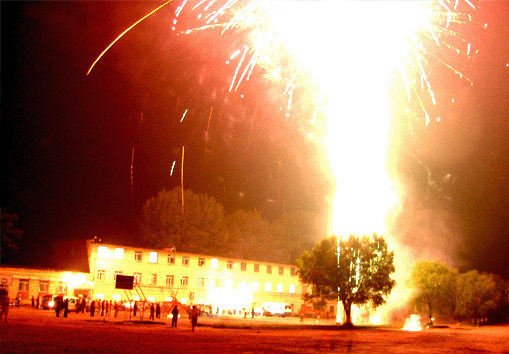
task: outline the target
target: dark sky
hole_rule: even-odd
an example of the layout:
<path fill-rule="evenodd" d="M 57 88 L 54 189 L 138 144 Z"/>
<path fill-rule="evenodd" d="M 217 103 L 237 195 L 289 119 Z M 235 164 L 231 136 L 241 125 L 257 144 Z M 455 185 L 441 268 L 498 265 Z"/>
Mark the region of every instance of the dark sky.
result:
<path fill-rule="evenodd" d="M 275 217 L 285 210 L 305 209 L 323 214 L 333 185 L 329 169 L 317 156 L 319 147 L 305 137 L 310 129 L 299 114 L 287 120 L 278 109 L 284 100 L 279 86 L 265 82 L 258 74 L 237 94 L 227 93 L 233 68 L 224 64 L 226 57 L 241 38 L 212 30 L 189 36 L 177 36 L 170 30 L 175 11 L 171 4 L 138 26 L 123 38 L 102 58 L 88 77 L 86 72 L 100 52 L 123 30 L 157 6 L 159 2 L 69 1 L 65 2 L 2 2 L 2 77 L 3 105 L 2 133 L 4 182 L 2 208 L 19 213 L 19 227 L 26 232 L 21 246 L 31 255 L 50 241 L 98 236 L 111 241 L 136 241 L 141 208 L 145 200 L 163 189 L 180 185 L 181 147 L 185 146 L 184 183 L 186 187 L 213 195 L 230 211 L 240 208 L 259 208 L 268 217 Z M 462 89 L 461 108 L 452 110 L 443 128 L 429 132 L 414 144 L 420 163 L 413 157 L 402 157 L 398 178 L 412 192 L 406 201 L 412 210 L 426 210 L 425 227 L 417 220 L 409 229 L 425 228 L 430 245 L 437 244 L 455 254 L 451 256 L 464 269 L 474 268 L 507 276 L 509 269 L 509 66 L 509 1 L 487 1 L 481 2 L 474 18 L 490 25 L 478 39 L 479 52 L 470 69 L 474 87 Z M 416 247 L 423 243 L 412 236 L 415 232 L 401 228 L 401 241 Z M 429 185 L 424 165 L 431 169 L 435 184 Z M 446 224 L 446 233 L 437 232 L 436 224 Z M 133 173 L 134 183 L 131 190 L 131 164 L 134 147 Z M 187 108 L 185 119 L 179 122 Z"/>

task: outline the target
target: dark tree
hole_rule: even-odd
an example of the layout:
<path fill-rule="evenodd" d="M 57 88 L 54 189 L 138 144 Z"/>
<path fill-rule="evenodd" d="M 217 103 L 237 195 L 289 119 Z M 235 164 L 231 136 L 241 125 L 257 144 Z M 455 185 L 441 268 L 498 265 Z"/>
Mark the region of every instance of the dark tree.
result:
<path fill-rule="evenodd" d="M 184 197 L 182 198 L 181 188 L 177 187 L 169 191 L 163 190 L 155 197 L 151 198 L 145 202 L 142 212 L 143 216 L 141 226 L 144 241 L 148 247 L 161 248 L 174 246 L 179 250 L 184 250 L 191 252 L 210 254 L 223 254 L 226 246 L 225 232 L 223 228 L 224 214 L 223 207 L 215 199 L 204 194 L 195 193 L 191 190 L 184 190 Z"/>
<path fill-rule="evenodd" d="M 9 213 L 2 209 L 1 212 L 1 259 L 3 263 L 11 250 L 18 250 L 19 248 L 18 242 L 21 238 L 23 234 L 23 231 L 17 228 L 16 223 L 18 221 L 18 217 L 17 213 Z"/>
<path fill-rule="evenodd" d="M 362 306 L 370 302 L 374 308 L 385 303 L 387 297 L 397 283 L 389 277 L 395 270 L 393 263 L 394 253 L 388 251 L 387 244 L 383 237 L 376 234 L 370 236 L 364 235 L 360 237 L 352 235 L 345 239 L 341 238 L 338 242 L 337 236 L 332 236 L 317 243 L 311 252 L 305 252 L 296 262 L 299 269 L 299 275 L 303 283 L 312 286 L 312 292 L 304 295 L 305 300 L 311 302 L 321 302 L 329 300 L 341 301 L 346 315 L 346 324 L 352 325 L 351 316 L 352 305 Z"/>

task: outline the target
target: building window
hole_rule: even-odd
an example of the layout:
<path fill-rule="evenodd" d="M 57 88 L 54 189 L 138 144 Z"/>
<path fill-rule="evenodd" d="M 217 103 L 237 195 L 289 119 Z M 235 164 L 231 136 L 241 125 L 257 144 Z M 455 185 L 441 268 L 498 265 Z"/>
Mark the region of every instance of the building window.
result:
<path fill-rule="evenodd" d="M 137 284 L 141 284 L 141 282 L 142 274 L 140 273 L 133 273 L 134 279 L 134 283 Z"/>
<path fill-rule="evenodd" d="M 180 285 L 183 286 L 188 286 L 188 277 L 186 276 L 182 276 L 181 278 Z"/>
<path fill-rule="evenodd" d="M 29 290 L 29 279 L 19 279 L 19 285 L 18 289 L 19 291 L 28 292 Z"/>
<path fill-rule="evenodd" d="M 170 253 L 167 257 L 167 263 L 170 265 L 175 265 L 175 256 L 171 254 Z"/>
<path fill-rule="evenodd" d="M 205 258 L 199 258 L 198 261 L 198 266 L 201 267 L 205 267 Z"/>
<path fill-rule="evenodd" d="M 156 285 L 157 283 L 157 274 L 150 274 L 149 280 L 149 284 L 152 285 Z"/>
<path fill-rule="evenodd" d="M 204 285 L 204 278 L 197 278 L 197 286 L 199 287 L 203 287 Z"/>
<path fill-rule="evenodd" d="M 137 261 L 141 262 L 142 260 L 142 252 L 140 251 L 135 251 L 135 261 Z"/>
<path fill-rule="evenodd" d="M 241 271 L 247 271 L 247 263 L 245 262 L 241 262 Z"/>
<path fill-rule="evenodd" d="M 259 283 L 257 281 L 253 281 L 252 284 L 252 291 L 258 291 L 259 289 Z"/>
<path fill-rule="evenodd" d="M 44 293 L 48 293 L 49 291 L 49 280 L 40 280 L 39 283 L 39 292 Z"/>
<path fill-rule="evenodd" d="M 65 282 L 59 282 L 58 291 L 59 294 L 67 294 L 67 283 Z"/>
<path fill-rule="evenodd" d="M 174 276 L 172 275 L 167 275 L 166 278 L 166 285 L 169 286 L 173 286 L 174 284 Z"/>
<path fill-rule="evenodd" d="M 278 274 L 280 275 L 284 275 L 284 268 L 283 266 L 279 266 L 278 270 Z"/>
<path fill-rule="evenodd" d="M 291 294 L 295 293 L 295 284 L 290 284 L 289 287 L 289 293 L 293 293 Z"/>
<path fill-rule="evenodd" d="M 216 269 L 218 268 L 218 259 L 214 258 L 212 259 L 211 260 L 211 268 Z"/>
<path fill-rule="evenodd" d="M 106 277 L 105 275 L 106 271 L 104 270 L 98 270 L 97 273 L 97 280 L 104 281 Z"/>
<path fill-rule="evenodd" d="M 119 294 L 113 294 L 112 297 L 113 300 L 120 301 L 121 299 L 121 295 Z"/>
<path fill-rule="evenodd" d="M 113 251 L 109 250 L 108 249 L 107 247 L 103 246 L 99 246 L 98 249 L 98 258 L 113 258 Z"/>
<path fill-rule="evenodd" d="M 291 270 L 291 276 L 295 276 L 296 274 L 296 268 L 292 267 Z"/>
<path fill-rule="evenodd" d="M 260 266 L 260 264 L 254 264 L 254 272 L 259 272 Z"/>
<path fill-rule="evenodd" d="M 225 282 L 225 288 L 228 289 L 232 289 L 232 280 L 230 279 L 226 279 Z"/>
<path fill-rule="evenodd" d="M 123 271 L 115 271 L 114 274 L 114 280 L 116 283 L 117 275 L 122 275 L 123 273 Z"/>
<path fill-rule="evenodd" d="M 246 282 L 243 280 L 239 282 L 239 290 L 244 290 L 246 287 Z"/>
<path fill-rule="evenodd" d="M 152 263 L 157 263 L 157 260 L 158 256 L 157 252 L 150 252 L 149 255 L 149 262 Z"/>
<path fill-rule="evenodd" d="M 228 260 L 227 263 L 227 269 L 233 269 L 233 261 Z"/>
<path fill-rule="evenodd" d="M 210 288 L 214 288 L 218 285 L 218 281 L 215 279 L 211 279 L 210 282 Z"/>
<path fill-rule="evenodd" d="M 282 283 L 278 283 L 277 286 L 277 292 L 279 293 L 283 293 L 283 285 Z"/>
<path fill-rule="evenodd" d="M 115 248 L 114 254 L 114 258 L 120 260 L 124 259 L 123 258 L 124 253 L 124 249 L 122 248 Z"/>
<path fill-rule="evenodd" d="M 182 256 L 182 266 L 189 266 L 189 256 Z"/>
<path fill-rule="evenodd" d="M 265 270 L 267 270 L 267 274 L 272 274 L 272 266 L 271 265 L 267 265 L 267 269 Z"/>
<path fill-rule="evenodd" d="M 265 285 L 265 292 L 271 292 L 271 284 L 270 282 L 266 282 Z"/>

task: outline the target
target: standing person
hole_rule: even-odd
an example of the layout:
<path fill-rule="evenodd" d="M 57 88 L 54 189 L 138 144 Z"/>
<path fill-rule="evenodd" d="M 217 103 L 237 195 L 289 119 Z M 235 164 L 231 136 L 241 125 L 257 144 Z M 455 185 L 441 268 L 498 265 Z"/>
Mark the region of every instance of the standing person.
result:
<path fill-rule="evenodd" d="M 33 295 L 31 298 L 31 307 L 35 307 L 35 298 Z"/>
<path fill-rule="evenodd" d="M 90 309 L 91 317 L 94 317 L 95 311 L 95 300 L 92 300 L 90 304 Z"/>
<path fill-rule="evenodd" d="M 198 318 L 199 312 L 198 308 L 195 306 L 194 305 L 191 311 L 191 317 L 192 331 L 194 331 L 194 329 L 197 325 Z"/>
<path fill-rule="evenodd" d="M 36 308 L 38 309 L 40 305 L 40 296 L 39 294 L 36 300 Z"/>
<path fill-rule="evenodd" d="M 156 303 L 156 318 L 158 318 L 159 320 L 161 313 L 161 308 L 159 303 Z"/>
<path fill-rule="evenodd" d="M 171 326 L 176 328 L 177 326 L 177 322 L 179 314 L 178 308 L 176 304 L 171 312 L 172 314 L 172 324 Z"/>
<path fill-rule="evenodd" d="M 1 310 L 0 317 L 0 321 L 7 322 L 8 315 L 9 311 L 9 307 L 10 297 L 8 296 L 8 292 L 5 288 L 0 288 L 0 300 Z"/>
<path fill-rule="evenodd" d="M 105 306 L 105 300 L 103 299 L 101 303 L 101 316 L 104 316 Z"/>
<path fill-rule="evenodd" d="M 149 319 L 154 320 L 154 316 L 155 308 L 153 303 L 152 302 L 150 309 L 150 315 Z"/>
<path fill-rule="evenodd" d="M 21 297 L 20 291 L 19 293 L 18 291 L 16 298 L 16 304 L 18 308 L 20 307 Z"/>
<path fill-rule="evenodd" d="M 68 316 L 68 307 L 69 301 L 67 298 L 64 302 L 64 318 L 67 318 Z"/>
<path fill-rule="evenodd" d="M 55 300 L 54 308 L 55 306 L 56 317 L 59 317 L 62 309 L 62 299 L 59 297 L 55 297 L 54 302 Z"/>
<path fill-rule="evenodd" d="M 137 301 L 134 302 L 133 311 L 133 316 L 136 317 L 138 309 Z"/>
<path fill-rule="evenodd" d="M 253 319 L 255 315 L 255 311 L 253 306 L 251 312 L 251 316 Z"/>

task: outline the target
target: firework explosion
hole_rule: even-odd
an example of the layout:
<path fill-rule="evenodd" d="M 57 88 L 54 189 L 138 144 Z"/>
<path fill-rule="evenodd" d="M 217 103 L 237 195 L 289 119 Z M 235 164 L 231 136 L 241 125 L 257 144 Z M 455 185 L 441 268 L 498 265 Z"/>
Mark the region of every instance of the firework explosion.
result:
<path fill-rule="evenodd" d="M 390 106 L 400 106 L 398 120 L 406 127 L 405 134 L 412 135 L 416 129 L 424 129 L 432 122 L 440 121 L 437 108 L 438 96 L 434 90 L 432 72 L 438 66 L 447 70 L 457 79 L 469 85 L 468 66 L 477 51 L 464 34 L 473 21 L 466 12 L 475 8 L 468 0 L 396 1 L 314 1 L 182 0 L 175 13 L 171 29 L 180 35 L 189 35 L 206 30 L 218 30 L 220 34 L 231 33 L 242 39 L 235 42 L 224 64 L 232 66 L 229 91 L 234 93 L 255 74 L 281 85 L 287 103 L 281 108 L 288 118 L 298 114 L 306 116 L 310 127 L 309 136 L 326 136 L 327 154 L 335 175 L 336 187 L 329 228 L 337 235 L 384 233 L 391 228 L 384 222 L 388 211 L 398 199 L 391 189 L 386 165 L 393 163 L 386 155 L 387 145 L 402 143 L 388 140 L 389 116 Z M 312 96 L 295 94 L 309 85 L 310 80 L 316 80 L 320 86 Z M 121 34 L 105 51 L 147 15 Z M 304 112 L 297 112 L 301 106 L 313 107 Z M 320 115 L 328 118 L 326 124 L 316 117 Z M 296 96 L 307 103 L 295 102 Z"/>

